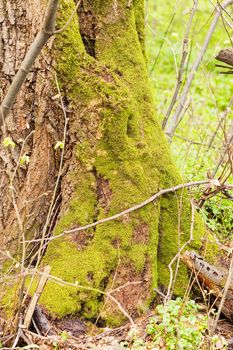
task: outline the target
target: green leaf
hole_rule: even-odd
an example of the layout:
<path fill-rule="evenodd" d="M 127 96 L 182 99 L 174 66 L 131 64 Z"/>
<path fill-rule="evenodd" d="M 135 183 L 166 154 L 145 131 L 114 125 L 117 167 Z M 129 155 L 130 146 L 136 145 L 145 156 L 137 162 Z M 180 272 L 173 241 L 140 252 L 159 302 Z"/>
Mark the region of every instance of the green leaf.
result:
<path fill-rule="evenodd" d="M 58 141 L 54 147 L 55 150 L 59 149 L 57 148 L 64 149 L 64 143 L 62 141 Z"/>
<path fill-rule="evenodd" d="M 148 324 L 146 329 L 147 333 L 147 334 L 151 335 L 155 333 L 156 331 L 155 327 L 153 325 L 149 324 Z"/>
<path fill-rule="evenodd" d="M 65 331 L 62 331 L 60 335 L 63 341 L 65 341 L 69 338 L 69 334 Z"/>
<path fill-rule="evenodd" d="M 28 164 L 29 164 L 30 160 L 30 157 L 25 153 L 20 159 L 20 163 L 21 165 Z"/>
<path fill-rule="evenodd" d="M 6 137 L 3 141 L 3 146 L 6 147 L 10 147 L 14 148 L 15 147 L 15 143 L 14 142 L 10 137 Z"/>

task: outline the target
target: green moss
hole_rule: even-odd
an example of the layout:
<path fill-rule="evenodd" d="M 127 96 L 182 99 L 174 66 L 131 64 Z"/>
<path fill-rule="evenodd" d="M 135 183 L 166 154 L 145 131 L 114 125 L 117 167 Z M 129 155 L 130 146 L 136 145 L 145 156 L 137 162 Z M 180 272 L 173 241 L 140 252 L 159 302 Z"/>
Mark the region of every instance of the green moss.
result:
<path fill-rule="evenodd" d="M 142 201 L 157 192 L 159 188 L 170 186 L 181 181 L 180 177 L 171 159 L 167 143 L 155 115 L 143 52 L 138 36 L 142 29 L 141 18 L 135 21 L 135 11 L 141 11 L 142 1 L 135 1 L 135 7 L 125 12 L 125 2 L 119 2 L 117 22 L 114 18 L 110 1 L 101 1 L 96 8 L 96 15 L 101 23 L 95 45 L 96 58 L 91 57 L 85 52 L 78 29 L 78 22 L 74 21 L 62 34 L 57 37 L 55 53 L 59 80 L 70 107 L 76 112 L 69 119 L 69 133 L 73 141 L 72 169 L 63 180 L 72 187 L 72 198 L 63 210 L 54 232 L 55 235 L 75 226 L 87 224 L 104 217 L 112 215 Z M 159 200 L 130 215 L 98 226 L 91 230 L 51 241 L 42 263 L 51 265 L 51 273 L 67 282 L 73 283 L 77 281 L 82 285 L 95 287 L 102 290 L 111 286 L 111 277 L 120 262 L 119 271 L 123 265 L 132 265 L 139 277 L 146 265 L 151 282 L 151 289 L 157 285 L 158 277 L 160 282 L 165 284 L 169 280 L 167 264 L 177 251 L 177 199 L 173 194 L 162 200 L 162 206 Z M 53 316 L 58 317 L 79 313 L 90 319 L 96 318 L 104 300 L 101 294 L 49 282 L 42 295 L 41 302 Z M 60 16 L 60 25 L 66 22 L 74 6 L 71 0 L 62 0 Z M 134 242 L 134 234 L 138 222 L 148 226 L 148 236 L 146 241 Z M 112 315 L 111 309 L 106 308 L 103 316 L 109 324 L 122 321 L 122 315 Z M 135 300 L 135 307 L 142 308 L 150 303 L 154 293 L 149 293 L 145 300 Z M 78 242 L 82 233 L 85 237 L 85 244 L 79 246 Z M 187 239 L 189 230 L 183 226 L 184 239 Z M 179 280 L 185 280 L 187 274 L 182 272 Z M 190 217 L 188 206 L 183 217 Z M 159 243 L 159 262 L 157 267 L 157 259 L 158 241 Z M 101 180 L 105 187 L 101 189 Z M 104 199 L 100 200 L 100 192 Z M 190 221 L 185 219 L 185 225 Z"/>
<path fill-rule="evenodd" d="M 84 225 L 90 222 L 95 214 L 96 196 L 96 186 L 95 179 L 93 174 L 89 172 L 85 172 L 84 176 L 81 178 L 79 177 L 77 172 L 71 172 L 69 175 L 69 181 L 73 181 L 76 185 L 76 190 L 70 202 L 69 208 L 69 212 L 60 219 L 53 234 L 58 234 L 69 227 L 70 227 L 78 222 L 80 225 Z M 79 204 L 82 203 L 82 205 Z"/>
<path fill-rule="evenodd" d="M 159 239 L 158 263 L 159 277 L 159 284 L 166 286 L 170 278 L 170 273 L 168 267 L 171 260 L 185 243 L 190 240 L 191 234 L 191 214 L 190 201 L 186 191 L 182 192 L 178 191 L 175 196 L 177 197 L 175 201 L 170 200 L 173 194 L 168 195 L 162 199 L 161 204 L 160 228 L 159 229 L 160 234 Z M 202 239 L 205 234 L 204 226 L 199 215 L 197 213 L 194 218 L 193 241 L 182 251 L 184 252 L 189 248 L 199 250 L 202 244 Z M 188 274 L 187 268 L 181 263 L 178 279 L 175 285 L 174 293 L 177 295 L 182 295 L 186 290 Z M 173 265 L 173 271 L 176 266 L 176 261 Z"/>
<path fill-rule="evenodd" d="M 203 237 L 204 237 L 203 244 L 201 250 L 201 254 L 204 258 L 205 260 L 214 265 L 218 264 L 217 263 L 217 261 L 220 261 L 220 266 L 221 264 L 221 258 L 223 258 L 225 254 L 223 250 L 219 250 L 219 246 L 215 241 L 215 236 L 214 238 L 207 228 L 206 232 L 204 232 Z"/>
<path fill-rule="evenodd" d="M 17 312 L 19 300 L 18 301 L 19 290 L 21 283 L 21 278 L 18 276 L 14 276 L 13 273 L 10 277 L 5 279 L 7 280 L 1 283 L 0 296 L 0 313 L 1 317 L 13 322 L 16 312 Z"/>
<path fill-rule="evenodd" d="M 145 50 L 146 52 L 145 43 L 145 4 L 144 0 L 134 0 L 134 14 L 135 22 L 139 40 L 144 57 L 146 58 L 146 55 Z"/>

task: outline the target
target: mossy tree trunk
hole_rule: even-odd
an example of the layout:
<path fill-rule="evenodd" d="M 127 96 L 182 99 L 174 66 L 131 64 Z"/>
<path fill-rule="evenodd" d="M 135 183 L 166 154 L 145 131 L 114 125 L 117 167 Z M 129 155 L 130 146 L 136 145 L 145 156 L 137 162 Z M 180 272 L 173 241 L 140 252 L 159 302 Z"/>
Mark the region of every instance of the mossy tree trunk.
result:
<path fill-rule="evenodd" d="M 60 151 L 52 147 L 61 139 L 64 126 L 62 111 L 55 97 L 57 93 L 54 75 L 56 71 L 62 96 L 69 119 L 63 168 L 54 214 L 48 231 L 53 231 L 53 235 L 57 235 L 68 229 L 84 225 L 114 214 L 142 201 L 161 189 L 182 182 L 170 156 L 167 143 L 156 118 L 147 71 L 144 44 L 144 0 L 82 0 L 76 16 L 65 30 L 48 45 L 24 87 L 24 93 L 28 102 L 23 104 L 24 116 L 31 115 L 24 130 L 23 138 L 35 129 L 26 145 L 31 161 L 28 167 L 24 165 L 17 170 L 15 198 L 23 226 L 23 231 L 27 238 L 38 238 L 41 234 L 52 195 L 53 185 L 58 171 Z M 155 295 L 153 289 L 158 283 L 166 285 L 169 279 L 167 264 L 176 253 L 179 245 L 179 236 L 184 240 L 189 237 L 190 209 L 186 193 L 167 196 L 129 215 L 85 231 L 79 232 L 51 241 L 42 260 L 42 265 L 50 264 L 52 274 L 66 281 L 105 290 L 114 289 L 128 282 L 143 282 L 129 285 L 112 294 L 132 317 L 147 310 Z M 49 281 L 40 301 L 46 311 L 56 318 L 76 314 L 94 320 L 100 315 L 101 319 L 113 324 L 121 323 L 122 315 L 113 302 L 104 299 L 101 294 L 55 283 Z M 4 201 L 1 239 L 12 248 L 20 231 L 11 196 Z M 62 0 L 59 7 L 58 24 L 61 28 L 66 22 L 74 9 L 75 3 L 71 0 Z M 22 93 L 16 103 L 11 119 L 16 120 L 21 117 Z M 24 16 L 24 28 L 28 30 L 31 16 L 25 16 L 29 8 L 20 14 L 18 7 L 13 7 L 17 16 Z M 22 132 L 10 129 L 10 133 L 15 142 Z M 40 23 L 41 13 L 34 9 L 33 20 Z M 20 143 L 12 152 L 17 159 L 20 148 Z M 180 274 L 179 281 L 185 281 L 186 275 L 185 270 Z M 10 81 L 9 72 L 1 76 L 4 81 Z M 28 245 L 29 262 L 30 250 L 34 246 Z M 7 126 L 12 125 L 8 119 Z M 180 207 L 180 196 L 183 200 Z"/>

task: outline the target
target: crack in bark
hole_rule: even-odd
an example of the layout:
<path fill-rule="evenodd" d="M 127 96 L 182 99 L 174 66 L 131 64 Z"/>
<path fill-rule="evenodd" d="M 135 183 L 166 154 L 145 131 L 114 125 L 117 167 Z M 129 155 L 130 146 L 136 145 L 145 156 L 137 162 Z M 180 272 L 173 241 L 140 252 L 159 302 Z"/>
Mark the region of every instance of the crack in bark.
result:
<path fill-rule="evenodd" d="M 96 181 L 96 185 L 97 205 L 97 218 L 98 216 L 99 210 L 98 208 L 99 206 L 104 209 L 105 214 L 108 214 L 111 201 L 112 197 L 112 191 L 110 188 L 109 184 L 109 180 L 104 178 L 104 177 L 97 173 L 96 169 L 94 167 L 93 171 Z"/>
<path fill-rule="evenodd" d="M 95 51 L 96 35 L 97 23 L 96 18 L 88 1 L 84 0 L 80 3 L 78 10 L 79 27 L 80 31 L 80 32 L 84 46 L 86 51 L 90 56 L 95 57 Z"/>

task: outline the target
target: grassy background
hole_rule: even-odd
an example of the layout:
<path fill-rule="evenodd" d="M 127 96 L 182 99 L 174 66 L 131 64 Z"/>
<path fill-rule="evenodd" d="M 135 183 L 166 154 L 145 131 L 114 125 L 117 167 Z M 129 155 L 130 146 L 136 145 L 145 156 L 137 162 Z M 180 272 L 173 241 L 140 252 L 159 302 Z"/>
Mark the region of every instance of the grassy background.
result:
<path fill-rule="evenodd" d="M 232 30 L 221 17 L 210 41 L 209 46 L 192 84 L 188 98 L 190 102 L 183 119 L 176 130 L 171 146 L 174 158 L 183 175 L 184 180 L 198 180 L 206 178 L 207 169 L 214 169 L 222 153 L 224 145 L 224 135 L 233 133 L 233 114 L 231 109 L 221 127 L 218 129 L 219 122 L 233 94 L 233 75 L 220 75 L 221 70 L 214 65 L 221 62 L 216 61 L 215 57 L 221 49 L 232 47 Z M 162 1 L 148 0 L 146 4 L 146 29 L 148 66 L 152 83 L 157 114 L 162 123 L 175 89 L 178 70 L 182 55 L 183 40 L 193 4 L 193 0 L 178 0 L 174 2 L 167 0 Z M 228 239 L 233 234 L 233 202 L 220 195 L 218 195 L 205 203 L 201 211 L 204 219 L 211 230 L 215 232 L 222 239 Z M 199 0 L 197 8 L 192 24 L 189 40 L 189 55 L 186 61 L 183 85 L 201 48 L 213 18 L 214 6 L 209 0 Z M 228 21 L 233 24 L 232 18 L 225 14 Z M 233 5 L 226 10 L 232 13 Z M 175 111 L 176 105 L 171 114 L 170 119 Z M 219 167 L 218 176 L 223 168 Z M 232 174 L 228 181 L 232 183 Z M 193 144 L 192 140 L 201 144 Z M 212 137 L 213 141 L 210 147 Z"/>
<path fill-rule="evenodd" d="M 215 55 L 223 48 L 228 48 L 232 46 L 230 38 L 232 34 L 231 28 L 223 24 L 224 19 L 220 18 L 206 53 L 193 82 L 189 95 L 190 103 L 182 121 L 177 129 L 175 134 L 193 141 L 202 143 L 203 145 L 194 145 L 175 136 L 171 145 L 172 150 L 177 163 L 186 179 L 202 179 L 205 175 L 208 168 L 214 169 L 221 152 L 223 137 L 222 127 L 216 134 L 212 148 L 208 149 L 211 138 L 215 132 L 223 111 L 227 106 L 233 93 L 233 75 L 219 75 L 220 69 L 216 67 Z M 183 40 L 192 7 L 193 1 L 181 0 L 173 3 L 169 0 L 160 1 L 150 0 L 147 3 L 147 53 L 149 70 L 153 87 L 157 114 L 162 121 L 170 103 L 175 88 L 178 70 L 182 54 Z M 214 6 L 207 0 L 200 0 L 193 21 L 189 41 L 189 56 L 186 62 L 184 79 L 189 73 L 192 65 L 203 43 L 213 17 Z M 233 118 L 233 112 L 229 112 L 224 130 L 227 130 Z M 173 20 L 168 30 L 169 21 L 174 14 Z M 226 15 L 229 21 L 233 21 Z M 171 114 L 172 117 L 175 107 Z M 154 64 L 157 57 L 157 62 Z"/>

